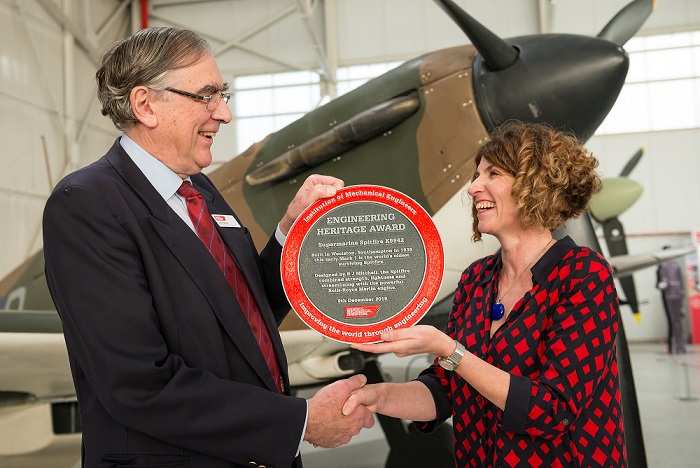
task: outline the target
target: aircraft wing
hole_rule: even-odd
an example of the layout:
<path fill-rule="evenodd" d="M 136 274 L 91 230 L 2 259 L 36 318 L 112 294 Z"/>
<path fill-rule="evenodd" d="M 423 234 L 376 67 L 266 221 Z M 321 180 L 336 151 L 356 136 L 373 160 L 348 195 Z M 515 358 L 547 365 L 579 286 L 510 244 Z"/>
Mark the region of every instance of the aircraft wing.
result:
<path fill-rule="evenodd" d="M 76 448 L 69 452 L 79 454 L 80 434 L 75 392 L 59 317 L 55 311 L 0 310 L 0 457 L 42 453 L 50 447 L 67 445 Z"/>
<path fill-rule="evenodd" d="M 75 398 L 75 394 L 60 319 L 55 311 L 16 311 L 2 310 L 0 314 L 0 405 L 28 400 L 57 401 Z M 348 344 L 337 342 L 327 338 L 310 329 L 293 329 L 280 331 L 289 363 L 291 386 L 303 386 L 321 383 L 360 371 L 365 364 L 360 353 L 351 349 Z"/>
<path fill-rule="evenodd" d="M 0 404 L 26 399 L 52 401 L 75 397 L 75 393 L 68 362 L 68 358 L 59 318 L 55 311 L 40 312 L 36 311 L 0 311 Z"/>
<path fill-rule="evenodd" d="M 288 361 L 290 382 L 293 387 L 299 387 L 309 385 L 314 385 L 354 374 L 364 369 L 365 359 L 359 351 L 354 350 L 347 344 L 332 340 L 310 329 L 280 331 Z"/>
<path fill-rule="evenodd" d="M 616 277 L 622 277 L 630 275 L 639 270 L 657 265 L 663 262 L 687 255 L 696 252 L 695 248 L 677 248 L 675 249 L 667 249 L 654 253 L 614 256 L 607 259 L 611 266 Z"/>

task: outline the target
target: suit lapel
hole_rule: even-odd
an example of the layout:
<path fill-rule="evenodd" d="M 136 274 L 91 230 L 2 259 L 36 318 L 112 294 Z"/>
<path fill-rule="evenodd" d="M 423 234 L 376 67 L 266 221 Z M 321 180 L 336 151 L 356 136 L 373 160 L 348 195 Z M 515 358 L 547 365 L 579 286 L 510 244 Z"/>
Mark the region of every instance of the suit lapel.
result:
<path fill-rule="evenodd" d="M 286 357 L 281 339 L 277 329 L 277 325 L 267 299 L 264 282 L 260 275 L 256 257 L 252 249 L 244 228 L 222 228 L 214 221 L 215 227 L 234 258 L 234 260 L 243 274 L 251 292 L 255 299 L 270 336 L 272 343 L 283 373 L 286 374 Z M 203 196 L 211 214 L 222 214 L 235 216 L 234 212 L 220 196 L 216 197 L 205 187 L 194 183 L 197 188 Z M 262 360 L 262 353 L 259 354 Z"/>
<path fill-rule="evenodd" d="M 232 290 L 211 254 L 197 236 L 168 205 L 126 153 L 117 140 L 112 148 L 107 154 L 106 158 L 147 207 L 151 214 L 151 222 L 156 231 L 203 294 L 225 330 L 242 354 L 269 389 L 276 391 L 276 387 L 256 340 Z M 278 344 L 282 346 L 277 333 L 270 333 L 275 344 L 275 350 L 279 358 Z M 247 262 L 240 265 L 250 285 L 249 274 L 246 274 L 251 265 Z M 202 189 L 203 195 L 209 208 L 212 197 L 209 191 Z M 269 312 L 267 301 L 260 303 L 259 292 L 251 288 L 259 305 L 265 303 L 265 309 Z M 262 313 L 269 328 L 268 316 L 272 313 Z M 222 236 L 225 243 L 231 248 L 228 238 Z"/>

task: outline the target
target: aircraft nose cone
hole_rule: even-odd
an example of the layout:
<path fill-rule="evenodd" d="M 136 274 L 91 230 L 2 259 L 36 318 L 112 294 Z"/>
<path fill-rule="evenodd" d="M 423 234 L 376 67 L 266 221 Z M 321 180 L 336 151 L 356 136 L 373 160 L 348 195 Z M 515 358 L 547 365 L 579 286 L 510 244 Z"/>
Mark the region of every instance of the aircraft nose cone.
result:
<path fill-rule="evenodd" d="M 598 222 L 603 222 L 618 216 L 623 213 L 637 201 L 643 192 L 643 188 L 641 184 L 636 181 L 620 177 L 618 178 L 607 178 L 602 180 L 602 187 L 600 191 L 593 196 L 589 203 L 589 207 L 592 215 Z"/>
<path fill-rule="evenodd" d="M 481 117 L 489 130 L 509 119 L 515 119 L 532 122 L 546 122 L 555 127 L 573 131 L 582 141 L 586 141 L 595 131 L 613 106 L 623 85 L 629 66 L 628 55 L 621 47 L 609 41 L 592 37 L 558 34 L 550 34 L 508 39 L 509 43 L 521 51 L 517 61 L 508 68 L 494 72 L 477 56 L 474 66 L 474 86 Z"/>

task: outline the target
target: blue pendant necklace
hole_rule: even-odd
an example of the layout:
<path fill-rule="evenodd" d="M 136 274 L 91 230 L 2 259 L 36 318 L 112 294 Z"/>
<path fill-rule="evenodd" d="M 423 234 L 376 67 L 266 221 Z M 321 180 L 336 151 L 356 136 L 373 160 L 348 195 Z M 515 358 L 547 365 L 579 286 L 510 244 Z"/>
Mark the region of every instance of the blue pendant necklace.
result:
<path fill-rule="evenodd" d="M 491 307 L 490 319 L 493 321 L 499 320 L 504 317 L 505 312 L 505 308 L 501 301 L 513 288 L 518 282 L 525 272 L 529 270 L 536 260 L 542 256 L 547 248 L 555 241 L 552 238 L 545 246 L 542 250 L 528 265 L 515 280 L 504 294 L 498 296 L 496 302 L 493 303 Z"/>

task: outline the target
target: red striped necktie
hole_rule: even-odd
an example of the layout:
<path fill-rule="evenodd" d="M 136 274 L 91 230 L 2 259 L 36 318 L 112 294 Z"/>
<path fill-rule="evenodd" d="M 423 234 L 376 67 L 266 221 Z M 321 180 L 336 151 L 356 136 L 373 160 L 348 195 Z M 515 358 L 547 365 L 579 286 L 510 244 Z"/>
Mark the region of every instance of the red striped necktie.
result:
<path fill-rule="evenodd" d="M 202 196 L 190 182 L 184 181 L 177 192 L 185 198 L 188 214 L 199 237 L 211 253 L 232 289 L 250 325 L 252 331 L 258 343 L 280 393 L 284 393 L 279 366 L 271 341 L 269 333 L 260 313 L 259 309 L 243 275 L 215 227 L 213 221 Z"/>

